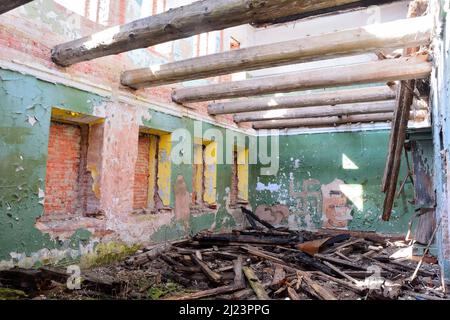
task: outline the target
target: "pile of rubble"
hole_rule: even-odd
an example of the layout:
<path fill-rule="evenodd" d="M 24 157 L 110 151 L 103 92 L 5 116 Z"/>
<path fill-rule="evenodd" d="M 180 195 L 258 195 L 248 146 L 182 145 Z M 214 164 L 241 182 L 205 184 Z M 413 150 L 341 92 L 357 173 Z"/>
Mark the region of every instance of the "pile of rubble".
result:
<path fill-rule="evenodd" d="M 442 279 L 439 266 L 426 252 L 416 262 L 404 254 L 411 246 L 398 238 L 386 238 L 374 233 L 324 231 L 315 232 L 295 231 L 274 227 L 249 212 L 245 212 L 251 222 L 251 229 L 219 234 L 203 232 L 191 238 L 147 247 L 124 260 L 111 265 L 84 271 L 80 290 L 69 290 L 66 284 L 69 276 L 66 270 L 46 267 L 35 270 L 14 269 L 0 272 L 0 286 L 32 291 L 35 297 L 49 298 L 152 299 L 188 300 L 209 298 L 238 300 L 249 299 L 289 299 L 293 300 L 314 299 L 328 300 L 381 299 L 439 300 L 448 298 L 446 291 L 447 283 Z"/>

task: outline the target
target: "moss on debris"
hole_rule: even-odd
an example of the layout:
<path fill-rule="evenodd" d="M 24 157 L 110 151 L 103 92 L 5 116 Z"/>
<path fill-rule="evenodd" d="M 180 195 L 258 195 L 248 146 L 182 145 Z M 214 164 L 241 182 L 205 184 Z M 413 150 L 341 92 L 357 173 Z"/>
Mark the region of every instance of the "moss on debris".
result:
<path fill-rule="evenodd" d="M 131 255 L 135 254 L 141 247 L 141 245 L 137 245 L 129 246 L 122 243 L 111 242 L 109 243 L 101 243 L 96 246 L 93 253 L 87 254 L 81 257 L 80 264 L 82 268 L 90 268 L 94 267 L 107 265 L 114 262 L 122 260 Z"/>
<path fill-rule="evenodd" d="M 6 288 L 0 288 L 0 300 L 8 300 L 23 299 L 28 297 L 24 291 Z"/>

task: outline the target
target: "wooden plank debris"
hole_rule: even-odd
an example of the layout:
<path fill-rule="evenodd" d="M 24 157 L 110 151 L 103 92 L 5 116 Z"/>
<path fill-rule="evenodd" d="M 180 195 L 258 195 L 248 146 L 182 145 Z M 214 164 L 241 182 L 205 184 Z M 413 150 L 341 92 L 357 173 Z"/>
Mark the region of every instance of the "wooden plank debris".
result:
<path fill-rule="evenodd" d="M 254 220 L 258 222 L 270 230 L 275 228 L 274 227 L 274 226 L 267 222 L 262 219 L 261 219 L 255 214 L 251 211 L 244 207 L 241 207 L 242 212 L 248 216 L 249 216 Z"/>
<path fill-rule="evenodd" d="M 103 266 L 82 272 L 83 281 L 81 290 L 68 291 L 65 284 L 69 276 L 63 268 L 43 268 L 36 270 L 16 269 L 0 271 L 0 287 L 8 287 L 23 290 L 28 297 L 43 295 L 68 295 L 72 298 L 117 299 L 142 299 L 155 298 L 168 300 L 219 299 L 311 299 L 328 300 L 351 299 L 430 299 L 448 297 L 443 293 L 439 266 L 430 264 L 424 260 L 417 275 L 416 281 L 410 282 L 410 275 L 416 264 L 412 262 L 394 261 L 390 258 L 398 243 L 403 246 L 396 238 L 387 238 L 369 233 L 355 233 L 358 237 L 350 237 L 350 232 L 338 230 L 334 234 L 323 230 L 318 232 L 294 231 L 282 227 L 269 230 L 235 230 L 232 234 L 265 238 L 265 244 L 251 244 L 240 242 L 225 242 L 217 244 L 202 240 L 208 233 L 203 232 L 186 241 L 171 244 L 164 253 L 154 256 L 142 264 L 129 263 L 130 257 L 109 266 Z M 313 242 L 327 244 L 313 256 L 295 248 L 302 243 Z M 382 280 L 379 287 L 374 287 L 369 280 L 373 277 Z M 154 245 L 143 249 L 151 252 L 160 245 Z M 281 243 L 287 238 L 296 239 L 296 242 Z M 220 238 L 221 234 L 208 234 Z M 373 257 L 366 256 L 369 251 Z M 231 234 L 224 234 L 226 239 Z"/>
<path fill-rule="evenodd" d="M 216 284 L 218 284 L 222 283 L 222 276 L 219 274 L 213 271 L 209 268 L 207 264 L 200 259 L 194 254 L 192 256 L 193 262 L 194 260 L 196 264 L 198 264 L 203 273 L 207 276 L 209 280 Z"/>
<path fill-rule="evenodd" d="M 397 183 L 401 165 L 401 159 L 405 141 L 411 107 L 413 103 L 414 91 L 417 79 L 412 78 L 410 79 L 402 79 L 398 88 L 397 105 L 394 115 L 389 143 L 385 169 L 382 182 L 382 190 L 385 194 L 382 219 L 389 222 L 391 215 L 394 204 L 397 187 Z M 408 18 L 414 18 L 425 14 L 428 7 L 428 0 L 414 0 L 409 3 L 408 14 Z M 415 46 L 404 49 L 404 56 L 417 56 L 421 46 Z"/>
<path fill-rule="evenodd" d="M 428 253 L 430 248 L 433 243 L 438 230 L 441 224 L 442 220 L 439 220 L 439 222 L 434 230 L 432 235 L 423 253 L 422 257 L 419 262 L 415 270 L 410 279 L 411 282 L 415 280 L 422 265 L 425 257 Z"/>
<path fill-rule="evenodd" d="M 247 279 L 259 300 L 271 300 L 261 283 L 256 275 L 253 270 L 249 267 L 243 267 L 243 271 Z"/>

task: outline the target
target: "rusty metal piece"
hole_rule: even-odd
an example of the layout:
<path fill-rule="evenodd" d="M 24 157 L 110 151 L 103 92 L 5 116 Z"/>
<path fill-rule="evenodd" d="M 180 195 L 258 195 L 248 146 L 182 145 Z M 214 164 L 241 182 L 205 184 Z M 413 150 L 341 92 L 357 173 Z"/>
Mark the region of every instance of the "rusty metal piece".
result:
<path fill-rule="evenodd" d="M 314 255 L 320 252 L 321 248 L 325 243 L 331 239 L 331 236 L 327 238 L 306 242 L 296 245 L 296 248 L 302 251 L 311 255 Z"/>

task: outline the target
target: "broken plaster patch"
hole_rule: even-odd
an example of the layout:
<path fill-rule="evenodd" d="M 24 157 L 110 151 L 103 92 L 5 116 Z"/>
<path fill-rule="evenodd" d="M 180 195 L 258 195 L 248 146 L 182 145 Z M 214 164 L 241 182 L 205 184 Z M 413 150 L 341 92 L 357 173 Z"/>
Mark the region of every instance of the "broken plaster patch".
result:
<path fill-rule="evenodd" d="M 45 198 L 45 194 L 44 189 L 43 191 L 40 187 L 38 190 L 38 192 L 39 204 L 44 205 Z"/>
<path fill-rule="evenodd" d="M 32 126 L 34 126 L 38 120 L 37 119 L 35 116 L 28 116 L 27 122 Z"/>
<path fill-rule="evenodd" d="M 276 192 L 280 191 L 281 186 L 275 183 L 269 183 L 266 185 L 258 181 L 256 187 L 256 191 L 263 191 Z"/>
<path fill-rule="evenodd" d="M 10 269 L 14 267 L 27 268 L 31 268 L 38 263 L 55 264 L 65 259 L 74 259 L 86 254 L 94 252 L 95 247 L 98 242 L 94 240 L 85 245 L 80 244 L 77 249 L 72 248 L 58 249 L 50 249 L 44 248 L 40 250 L 29 255 L 24 253 L 14 252 L 10 253 L 11 260 L 4 260 L 0 261 L 0 270 L 5 270 Z"/>
<path fill-rule="evenodd" d="M 104 118 L 106 118 L 106 104 L 102 104 L 98 105 L 94 105 L 93 111 L 93 115 L 97 117 Z M 91 104 L 91 100 L 89 100 L 85 101 L 89 104 Z"/>

